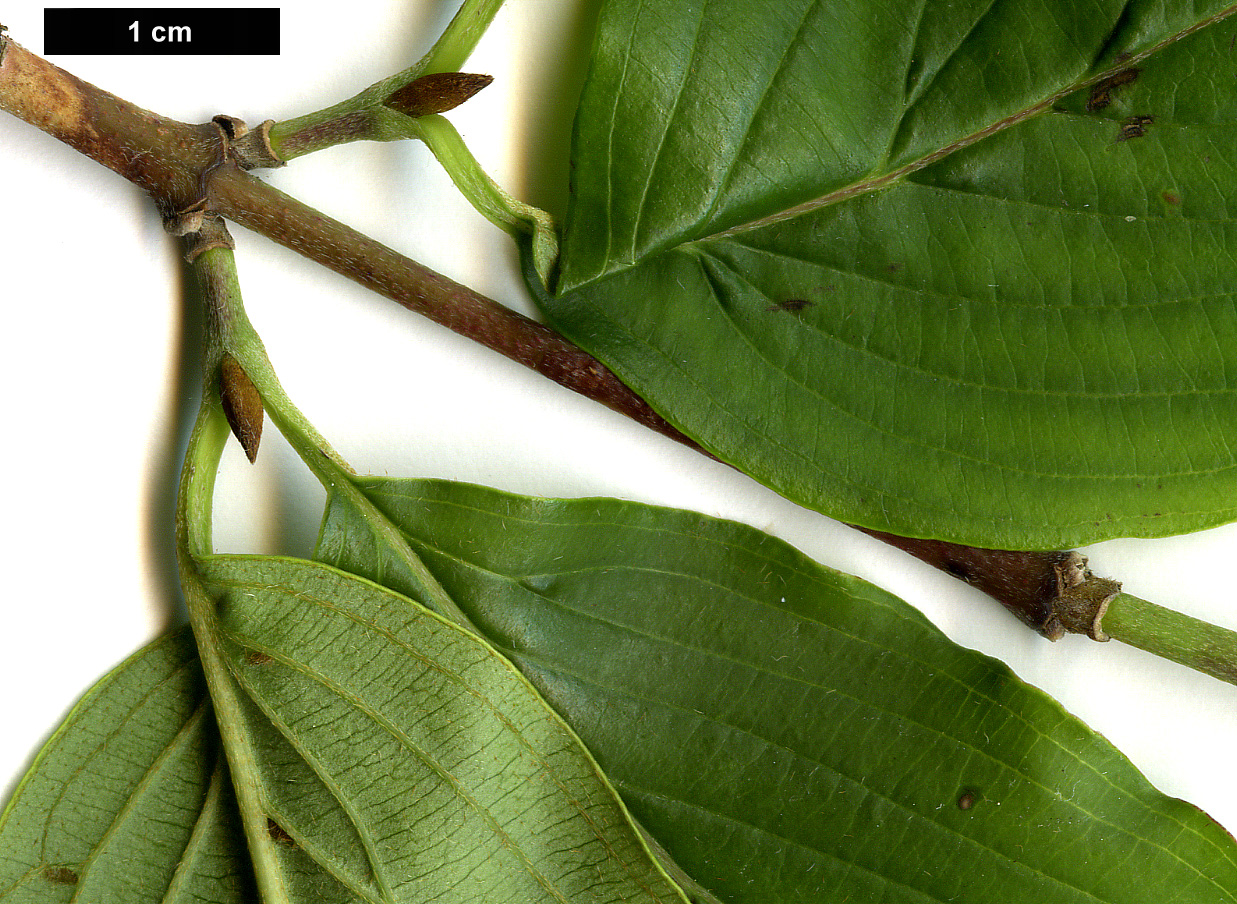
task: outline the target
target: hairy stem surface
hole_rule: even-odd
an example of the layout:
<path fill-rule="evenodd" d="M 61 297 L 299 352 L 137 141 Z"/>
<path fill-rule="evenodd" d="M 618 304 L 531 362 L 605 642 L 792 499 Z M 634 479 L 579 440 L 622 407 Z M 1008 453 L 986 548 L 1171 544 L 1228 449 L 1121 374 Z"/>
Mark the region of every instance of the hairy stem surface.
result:
<path fill-rule="evenodd" d="M 1210 624 L 1122 592 L 1112 599 L 1102 620 L 1103 629 L 1110 637 L 1203 672 L 1228 683 L 1237 685 L 1237 632 Z"/>
<path fill-rule="evenodd" d="M 97 88 L 49 64 L 0 34 L 0 107 L 56 137 L 146 189 L 177 234 L 201 228 L 201 216 L 224 215 L 411 309 L 675 440 L 703 452 L 699 445 L 668 423 L 597 360 L 550 329 L 460 285 L 257 180 L 243 170 L 227 139 L 238 121 L 189 125 L 157 116 Z M 1059 636 L 1062 570 L 1073 554 L 1065 552 L 1026 553 L 983 549 L 865 531 L 989 593 L 1029 625 L 1050 637 Z M 1158 652 L 1151 644 L 1172 650 L 1170 634 L 1183 626 L 1164 617 L 1151 617 L 1119 595 L 1106 600 L 1117 608 L 1103 624 L 1109 634 Z M 476 0 L 460 12 L 467 27 L 443 54 L 430 53 L 434 67 L 467 53 L 501 3 L 497 0 Z M 369 89 L 384 96 L 429 69 L 419 65 Z M 1237 635 L 1218 629 L 1200 644 L 1226 644 L 1237 651 Z M 1181 662 L 1187 653 L 1163 652 Z M 1203 661 L 1201 652 L 1185 664 Z"/>
<path fill-rule="evenodd" d="M 396 140 L 407 137 L 405 117 L 383 106 L 384 101 L 392 94 L 422 76 L 458 70 L 466 60 L 503 4 L 505 0 L 466 0 L 431 50 L 414 65 L 333 106 L 273 125 L 269 134 L 270 149 L 283 161 L 340 144 L 358 140 Z"/>

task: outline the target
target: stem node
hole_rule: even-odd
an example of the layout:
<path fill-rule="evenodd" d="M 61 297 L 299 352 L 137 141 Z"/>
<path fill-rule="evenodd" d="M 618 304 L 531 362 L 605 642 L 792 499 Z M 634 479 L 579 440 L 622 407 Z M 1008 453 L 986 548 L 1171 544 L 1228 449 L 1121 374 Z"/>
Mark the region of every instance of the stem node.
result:
<path fill-rule="evenodd" d="M 271 128 L 276 122 L 272 119 L 268 119 L 255 128 L 236 137 L 232 142 L 231 149 L 236 162 L 245 170 L 257 168 L 276 168 L 286 166 L 286 162 L 276 154 L 271 144 L 270 135 Z"/>
<path fill-rule="evenodd" d="M 1053 602 L 1051 615 L 1041 630 L 1051 640 L 1059 640 L 1066 632 L 1086 634 L 1098 643 L 1111 639 L 1103 630 L 1101 624 L 1111 601 L 1120 593 L 1122 585 L 1117 581 L 1095 576 L 1087 566 L 1087 558 L 1076 552 L 1071 552 L 1063 562 L 1055 566 L 1057 581 L 1057 594 Z"/>

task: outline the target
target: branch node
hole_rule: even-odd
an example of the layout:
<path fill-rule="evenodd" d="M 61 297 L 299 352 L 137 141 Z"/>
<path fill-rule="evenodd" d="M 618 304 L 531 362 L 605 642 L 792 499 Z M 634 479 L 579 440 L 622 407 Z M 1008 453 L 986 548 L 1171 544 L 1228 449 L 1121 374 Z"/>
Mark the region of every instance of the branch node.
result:
<path fill-rule="evenodd" d="M 1102 620 L 1112 600 L 1121 590 L 1121 582 L 1095 576 L 1087 566 L 1087 558 L 1076 552 L 1072 552 L 1063 562 L 1055 566 L 1057 582 L 1057 595 L 1053 601 L 1051 614 L 1041 629 L 1042 634 L 1052 640 L 1059 640 L 1066 632 L 1086 634 L 1096 641 L 1102 642 L 1111 639 L 1102 629 Z"/>
<path fill-rule="evenodd" d="M 218 114 L 211 119 L 220 129 L 225 145 L 230 143 L 250 132 L 244 120 L 224 114 Z"/>
<path fill-rule="evenodd" d="M 280 158 L 274 151 L 270 141 L 270 130 L 276 121 L 272 119 L 263 122 L 255 130 L 249 130 L 233 139 L 231 145 L 232 157 L 242 169 L 248 170 L 256 168 L 274 168 L 286 166 L 286 161 Z"/>
<path fill-rule="evenodd" d="M 252 133 L 243 119 L 223 114 L 214 116 L 211 120 L 218 132 L 218 145 L 214 160 L 199 173 L 196 199 L 184 208 L 164 216 L 164 227 L 171 235 L 184 236 L 199 232 L 203 227 L 207 213 L 214 213 L 210 192 L 211 179 L 216 172 L 230 164 L 245 169 L 249 168 L 248 160 L 238 149 Z M 269 122 L 259 129 L 269 129 Z"/>
<path fill-rule="evenodd" d="M 198 256 L 208 250 L 219 248 L 234 250 L 235 244 L 221 217 L 215 216 L 208 218 L 201 216 L 199 224 L 199 228 L 184 235 L 185 239 L 185 260 L 192 265 Z"/>
<path fill-rule="evenodd" d="M 164 216 L 163 224 L 166 231 L 173 236 L 185 236 L 199 232 L 202 228 L 205 220 L 206 210 L 205 198 L 203 198 L 183 210 L 169 214 Z"/>

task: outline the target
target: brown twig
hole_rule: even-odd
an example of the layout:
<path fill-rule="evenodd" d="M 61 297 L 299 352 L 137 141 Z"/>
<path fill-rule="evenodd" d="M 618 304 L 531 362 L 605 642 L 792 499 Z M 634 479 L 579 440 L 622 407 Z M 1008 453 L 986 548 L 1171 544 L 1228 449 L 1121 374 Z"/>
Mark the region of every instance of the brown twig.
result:
<path fill-rule="evenodd" d="M 75 77 L 0 35 L 0 107 L 78 150 L 144 189 L 155 201 L 166 219 L 191 206 L 201 193 L 200 175 L 215 162 L 219 147 L 218 129 L 213 123 L 190 125 L 155 115 Z"/>
<path fill-rule="evenodd" d="M 229 142 L 238 121 L 190 125 L 159 117 L 99 89 L 51 65 L 0 35 L 0 107 L 58 138 L 142 187 L 156 202 L 173 232 L 191 229 L 185 214 L 219 214 L 266 236 L 407 307 L 530 368 L 565 387 L 601 403 L 670 438 L 709 455 L 699 445 L 671 425 L 600 362 L 552 330 L 458 284 L 267 185 L 240 168 L 246 157 L 231 152 Z M 1062 602 L 1093 578 L 1074 552 L 1031 553 L 981 549 L 934 540 L 913 539 L 867 530 L 869 534 L 986 591 L 1031 627 L 1054 639 L 1062 633 Z M 1067 573 L 1077 576 L 1072 582 L 1062 580 Z"/>
<path fill-rule="evenodd" d="M 220 171 L 211 181 L 212 210 L 283 245 L 448 328 L 486 346 L 572 390 L 593 399 L 653 429 L 698 449 L 696 443 L 679 433 L 601 363 L 552 330 L 437 273 L 287 195 L 234 166 Z"/>

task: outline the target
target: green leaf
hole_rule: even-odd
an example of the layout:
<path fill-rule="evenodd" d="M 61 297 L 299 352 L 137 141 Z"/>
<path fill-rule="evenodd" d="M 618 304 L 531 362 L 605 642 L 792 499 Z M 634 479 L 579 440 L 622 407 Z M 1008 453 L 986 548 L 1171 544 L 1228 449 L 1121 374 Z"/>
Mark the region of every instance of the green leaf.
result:
<path fill-rule="evenodd" d="M 1225 831 L 1194 807 L 1160 794 L 1109 744 L 996 661 L 952 644 L 911 607 L 870 585 L 820 566 L 782 542 L 745 526 L 689 513 L 609 500 L 534 500 L 458 483 L 366 479 L 356 483 L 390 520 L 474 623 L 517 664 L 587 744 L 636 817 L 687 874 L 727 902 L 875 902 L 972 901 L 1206 904 L 1237 900 L 1237 846 Z M 329 501 L 317 555 L 348 570 L 401 584 L 405 579 L 375 535 L 355 523 L 356 507 Z"/>
<path fill-rule="evenodd" d="M 235 904 L 254 900 L 253 880 L 237 818 L 236 808 L 192 636 L 184 629 L 152 643 L 111 672 L 83 698 L 41 752 L 0 819 L 0 899 L 4 904 L 64 902 L 161 902 L 194 901 Z"/>
<path fill-rule="evenodd" d="M 475 902 L 684 901 L 639 840 L 615 794 L 574 736 L 514 668 L 483 642 L 387 589 L 316 563 L 262 557 L 210 556 L 195 562 L 202 582 L 218 608 L 213 636 L 202 649 L 233 763 L 242 815 L 265 830 L 250 838 L 267 901 Z"/>
<path fill-rule="evenodd" d="M 1237 518 L 1237 458 L 1231 426 L 1237 418 L 1237 268 L 1233 212 L 1237 205 L 1237 23 L 1227 2 L 922 0 L 912 4 L 800 0 L 607 3 L 575 126 L 573 183 L 556 296 L 527 281 L 553 325 L 602 360 L 668 419 L 711 451 L 797 502 L 863 527 L 997 548 L 1063 548 L 1117 535 L 1152 536 L 1198 529 Z"/>

